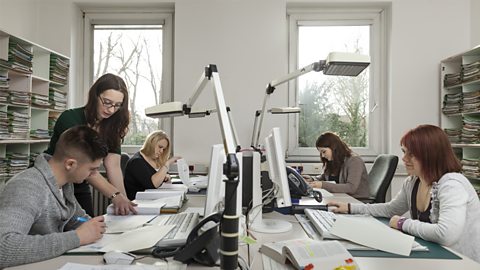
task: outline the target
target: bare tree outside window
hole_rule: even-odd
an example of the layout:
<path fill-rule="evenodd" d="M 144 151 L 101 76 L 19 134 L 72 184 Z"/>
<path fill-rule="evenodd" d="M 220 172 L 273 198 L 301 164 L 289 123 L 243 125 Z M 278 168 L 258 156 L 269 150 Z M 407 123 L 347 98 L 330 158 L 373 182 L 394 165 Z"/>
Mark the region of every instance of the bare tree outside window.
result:
<path fill-rule="evenodd" d="M 299 133 L 298 143 L 299 147 L 315 147 L 315 142 L 318 135 L 326 131 L 331 131 L 336 133 L 352 147 L 368 147 L 368 120 L 369 84 L 369 68 L 356 77 L 329 76 L 311 73 L 298 79 L 298 102 L 302 110 L 299 117 Z M 299 26 L 298 48 L 299 56 L 298 66 L 301 67 L 320 59 L 324 59 L 329 52 L 336 51 L 369 54 L 369 26 Z"/>
<path fill-rule="evenodd" d="M 131 115 L 129 131 L 124 141 L 124 145 L 142 145 L 148 133 L 160 128 L 159 120 L 146 117 L 144 113 L 145 108 L 159 104 L 161 99 L 162 61 L 162 25 L 94 25 L 93 81 L 94 80 L 106 73 L 113 73 L 118 75 L 125 80 L 129 93 L 129 107 Z"/>

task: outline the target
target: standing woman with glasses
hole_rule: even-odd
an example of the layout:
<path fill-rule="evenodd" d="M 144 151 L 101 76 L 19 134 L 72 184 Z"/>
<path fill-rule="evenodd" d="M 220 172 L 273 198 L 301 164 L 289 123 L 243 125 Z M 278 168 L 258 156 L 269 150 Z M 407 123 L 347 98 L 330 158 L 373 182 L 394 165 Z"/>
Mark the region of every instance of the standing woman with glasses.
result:
<path fill-rule="evenodd" d="M 135 213 L 134 205 L 126 196 L 120 164 L 121 144 L 128 130 L 129 121 L 128 98 L 128 93 L 126 85 L 123 79 L 113 74 L 104 74 L 92 85 L 89 91 L 87 104 L 83 107 L 66 110 L 60 115 L 55 124 L 54 131 L 47 150 L 45 152 L 49 154 L 53 154 L 57 140 L 64 131 L 71 127 L 79 125 L 86 125 L 97 131 L 102 139 L 107 142 L 109 154 L 104 158 L 103 163 L 106 170 L 108 181 L 100 174 L 96 174 L 88 178 L 83 183 L 74 185 L 75 196 L 82 207 L 90 216 L 94 216 L 93 211 L 92 198 L 89 183 L 107 197 L 111 199 L 114 205 L 116 214 L 125 215 L 131 212 Z"/>

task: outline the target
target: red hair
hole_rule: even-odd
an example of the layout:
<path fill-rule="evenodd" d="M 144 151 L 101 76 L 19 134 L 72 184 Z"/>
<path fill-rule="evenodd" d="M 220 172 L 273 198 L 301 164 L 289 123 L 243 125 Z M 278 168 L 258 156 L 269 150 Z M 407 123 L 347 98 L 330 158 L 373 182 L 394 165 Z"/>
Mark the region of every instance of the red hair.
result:
<path fill-rule="evenodd" d="M 400 142 L 408 151 L 412 155 L 419 161 L 423 175 L 428 183 L 431 183 L 437 181 L 445 174 L 451 172 L 461 172 L 461 164 L 455 155 L 447 136 L 441 128 L 431 125 L 419 125 L 419 126 L 409 131 L 402 137 Z"/>

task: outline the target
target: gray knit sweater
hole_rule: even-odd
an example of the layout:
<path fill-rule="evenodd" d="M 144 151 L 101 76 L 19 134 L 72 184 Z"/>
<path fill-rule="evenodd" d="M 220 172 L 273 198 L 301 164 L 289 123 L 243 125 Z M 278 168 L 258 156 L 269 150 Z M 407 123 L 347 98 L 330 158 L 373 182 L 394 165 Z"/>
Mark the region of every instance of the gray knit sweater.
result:
<path fill-rule="evenodd" d="M 480 263 L 480 201 L 471 183 L 462 175 L 458 173 L 447 173 L 441 177 L 439 181 L 432 185 L 431 200 L 432 205 L 430 213 L 430 219 L 432 223 L 421 222 L 419 220 L 407 219 L 403 224 L 402 230 L 412 235 L 447 246 Z M 396 196 L 389 203 L 373 204 L 351 204 L 351 213 L 369 214 L 373 216 L 390 217 L 394 215 L 402 215 L 411 209 L 411 199 L 413 187 L 417 177 L 411 176 L 405 180 L 402 188 Z"/>
<path fill-rule="evenodd" d="M 84 211 L 78 204 L 73 193 L 73 185 L 69 183 L 62 187 L 63 197 L 58 188 L 47 160 L 51 157 L 47 154 L 42 154 L 37 157 L 34 166 L 18 174 L 8 181 L 4 190 L 0 195 L 0 268 L 44 260 L 58 256 L 69 250 L 80 246 L 80 241 L 74 229 L 80 225 L 76 220 L 76 216 L 86 216 Z"/>
<path fill-rule="evenodd" d="M 330 192 L 337 193 L 346 193 L 356 198 L 360 199 L 369 197 L 368 175 L 365 164 L 361 157 L 356 155 L 351 156 L 346 158 L 342 167 L 339 174 L 339 184 L 324 182 L 322 184 L 322 188 Z M 328 180 L 326 176 L 323 174 L 318 178 L 323 181 Z"/>

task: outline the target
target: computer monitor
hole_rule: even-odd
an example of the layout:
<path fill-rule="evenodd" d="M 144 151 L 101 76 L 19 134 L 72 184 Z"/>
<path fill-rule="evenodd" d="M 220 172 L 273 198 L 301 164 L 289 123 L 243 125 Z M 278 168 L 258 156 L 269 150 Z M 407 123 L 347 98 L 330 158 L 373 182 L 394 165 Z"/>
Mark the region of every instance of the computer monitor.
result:
<path fill-rule="evenodd" d="M 272 181 L 274 190 L 274 195 L 276 199 L 276 206 L 280 208 L 292 206 L 291 201 L 290 193 L 286 171 L 286 167 L 284 153 L 281 142 L 280 129 L 278 128 L 274 128 L 265 139 L 266 158 L 268 163 L 268 168 L 269 176 Z M 253 192 L 252 197 L 253 205 L 251 213 L 249 216 L 252 219 L 249 222 L 252 230 L 264 233 L 279 233 L 288 231 L 292 229 L 292 224 L 286 221 L 279 220 L 263 219 L 262 214 L 262 191 L 260 183 L 260 158 L 259 154 L 254 154 L 253 170 Z"/>
<path fill-rule="evenodd" d="M 217 144 L 212 146 L 209 168 L 208 177 L 208 183 L 205 202 L 204 217 L 206 217 L 212 213 L 220 211 L 224 209 L 225 191 L 225 184 L 224 179 L 228 179 L 224 175 L 223 169 L 223 165 L 226 161 L 226 156 L 223 144 Z M 241 202 L 242 186 L 240 182 L 237 188 L 237 214 L 241 214 Z M 241 168 L 241 153 L 236 153 L 237 157 L 239 161 L 239 165 Z M 239 181 L 241 181 L 241 169 L 239 175 Z"/>
<path fill-rule="evenodd" d="M 225 189 L 225 184 L 223 181 L 223 165 L 226 161 L 226 157 L 223 144 L 217 144 L 212 146 L 209 168 L 208 177 L 208 184 L 206 194 L 205 206 L 204 213 L 204 218 L 212 213 L 216 212 L 220 209 L 223 209 L 223 205 L 220 205 L 223 201 Z"/>

